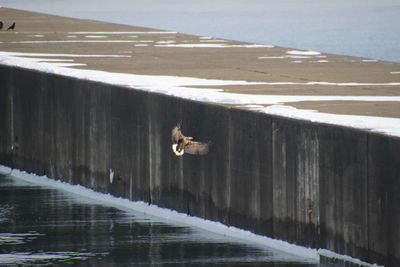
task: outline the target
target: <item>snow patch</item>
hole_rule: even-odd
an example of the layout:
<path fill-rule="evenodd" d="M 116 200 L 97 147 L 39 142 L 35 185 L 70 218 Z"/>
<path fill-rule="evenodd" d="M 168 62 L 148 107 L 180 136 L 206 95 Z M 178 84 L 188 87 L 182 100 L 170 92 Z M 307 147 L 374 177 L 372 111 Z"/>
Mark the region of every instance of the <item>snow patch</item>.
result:
<path fill-rule="evenodd" d="M 287 58 L 294 59 L 300 59 L 313 58 L 310 56 L 305 56 L 297 55 L 299 56 L 293 55 L 286 55 L 282 56 L 269 56 L 257 57 L 260 59 L 289 59 Z"/>
<path fill-rule="evenodd" d="M 209 43 L 191 43 L 186 44 L 173 44 L 157 45 L 154 46 L 158 47 L 168 47 L 187 48 L 271 48 L 274 46 L 266 45 L 251 44 L 245 45 L 232 45 L 220 43 L 215 44 Z"/>
<path fill-rule="evenodd" d="M 161 41 L 155 42 L 158 44 L 170 44 L 175 43 L 175 41 L 169 40 L 167 41 Z"/>
<path fill-rule="evenodd" d="M 35 44 L 50 44 L 69 43 L 136 43 L 139 41 L 125 40 L 54 40 L 50 41 L 13 41 L 9 43 L 16 43 Z"/>
<path fill-rule="evenodd" d="M 291 51 L 287 51 L 286 53 L 292 55 L 299 55 L 312 56 L 316 56 L 321 54 L 320 52 L 312 51 L 307 51 L 293 50 L 289 50 Z"/>
<path fill-rule="evenodd" d="M 103 54 L 105 55 L 99 54 L 67 54 L 47 53 L 39 53 L 19 52 L 1 52 L 0 50 L 0 60 L 4 57 L 8 57 L 12 56 L 19 57 L 112 57 L 110 58 L 119 57 L 130 57 L 132 56 L 124 55 L 111 55 Z M 36 60 L 33 58 L 29 58 L 29 60 L 34 61 Z"/>
<path fill-rule="evenodd" d="M 37 34 L 35 35 L 28 35 L 28 37 L 41 38 L 45 37 L 45 35 Z"/>
<path fill-rule="evenodd" d="M 14 66 L 29 69 L 33 69 L 45 72 L 81 79 L 103 82 L 105 83 L 133 88 L 140 90 L 159 93 L 202 102 L 209 102 L 225 104 L 242 105 L 276 105 L 304 101 L 387 101 L 400 102 L 400 96 L 320 96 L 270 95 L 242 94 L 223 92 L 223 89 L 212 89 L 213 86 L 242 85 L 258 85 L 269 86 L 292 85 L 327 86 L 372 86 L 399 86 L 400 82 L 376 83 L 367 83 L 351 82 L 339 83 L 319 81 L 301 82 L 251 82 L 240 80 L 226 80 L 206 79 L 190 77 L 167 76 L 157 75 L 143 75 L 119 73 L 113 73 L 102 71 L 66 68 L 64 64 L 80 64 L 60 62 L 56 63 L 48 62 L 44 62 L 39 59 L 24 57 L 22 56 L 51 56 L 56 54 L 24 53 L 0 52 L 0 64 Z M 339 115 L 313 112 L 311 113 L 316 116 L 311 116 L 310 112 L 304 113 L 298 110 L 293 110 L 291 116 L 305 120 L 315 120 L 322 121 L 327 123 L 360 128 L 391 135 L 400 136 L 400 119 L 364 116 Z M 264 109 L 263 112 L 278 114 L 274 107 Z M 207 86 L 207 89 L 201 88 L 194 88 L 188 86 Z M 93 56 L 106 56 L 104 55 L 90 55 Z M 122 57 L 131 57 L 125 55 Z M 283 116 L 288 116 L 291 114 L 287 114 Z M 323 119 L 324 117 L 330 120 Z"/>
<path fill-rule="evenodd" d="M 102 35 L 86 35 L 85 38 L 108 38 L 108 36 Z"/>
<path fill-rule="evenodd" d="M 262 105 L 248 104 L 250 105 L 241 105 L 248 108 L 255 109 L 259 109 L 265 107 Z M 241 107 L 241 106 L 237 106 L 240 107 Z"/>
<path fill-rule="evenodd" d="M 205 43 L 213 42 L 218 43 L 223 43 L 227 42 L 226 40 L 218 39 L 200 39 L 200 42 Z"/>
<path fill-rule="evenodd" d="M 344 125 L 350 127 L 374 131 L 375 132 L 379 132 L 391 135 L 395 135 L 399 136 L 400 132 L 399 131 L 400 119 L 394 118 L 389 118 L 369 116 L 345 115 L 322 113 L 316 112 L 312 110 L 302 110 L 291 106 L 281 105 L 273 105 L 261 109 L 261 112 L 276 115 L 303 120 L 306 120 L 314 122 L 331 124 L 338 125 Z"/>
<path fill-rule="evenodd" d="M 50 65 L 54 67 L 65 67 L 63 68 L 78 66 L 84 66 L 87 64 L 77 63 L 73 63 L 72 64 L 73 60 L 65 59 L 55 59 L 37 58 L 33 58 L 17 57 L 16 60 L 17 61 L 21 64 L 24 64 L 24 62 L 27 64 L 34 62 L 38 64 L 46 64 Z M 1 57 L 0 55 L 0 63 L 2 62 Z M 64 63 L 66 62 L 72 62 L 70 63 Z M 1 56 L 1 51 L 0 54 Z"/>
<path fill-rule="evenodd" d="M 93 35 L 93 34 L 108 35 L 117 35 L 136 34 L 177 34 L 177 32 L 173 31 L 125 31 L 127 32 L 119 31 L 106 31 L 100 32 L 100 31 L 98 32 L 69 32 L 69 34 L 75 34 L 84 35 L 88 34 Z"/>

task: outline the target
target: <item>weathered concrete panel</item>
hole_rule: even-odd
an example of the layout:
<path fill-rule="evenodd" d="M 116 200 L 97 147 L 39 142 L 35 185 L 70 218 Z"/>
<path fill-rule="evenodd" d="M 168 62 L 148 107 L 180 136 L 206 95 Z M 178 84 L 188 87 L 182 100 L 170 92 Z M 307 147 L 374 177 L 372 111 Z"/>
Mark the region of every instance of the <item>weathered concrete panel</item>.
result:
<path fill-rule="evenodd" d="M 319 172 L 318 168 L 319 152 L 319 142 L 316 129 L 313 125 L 299 121 L 286 120 L 282 119 L 274 119 L 273 124 L 273 202 L 274 234 L 296 243 L 299 243 L 314 247 L 319 247 L 319 241 L 318 230 L 319 224 Z"/>
<path fill-rule="evenodd" d="M 4 164 L 11 166 L 13 165 L 12 159 L 13 127 L 12 123 L 13 119 L 12 92 L 13 92 L 12 87 L 13 88 L 11 76 L 12 68 L 8 68 L 0 67 L 0 137 L 0 161 Z"/>
<path fill-rule="evenodd" d="M 400 180 L 400 159 L 399 155 L 400 149 L 400 142 L 398 138 L 383 136 L 375 134 L 371 134 L 368 138 L 368 194 L 369 254 L 370 260 L 376 262 L 382 262 L 387 266 L 397 266 L 399 261 L 400 249 L 399 243 L 400 237 Z"/>
<path fill-rule="evenodd" d="M 210 104 L 196 102 L 169 96 L 15 68 L 0 66 L 0 135 L 0 163 L 6 165 L 84 185 L 105 192 L 135 200 L 142 200 L 182 212 L 240 227 L 258 233 L 308 246 L 325 248 L 369 261 L 395 266 L 400 261 L 400 212 L 399 208 L 400 176 L 400 139 L 353 129 L 290 119 Z M 177 158 L 171 151 L 170 131 L 173 125 L 181 120 L 184 133 L 198 140 L 212 142 L 212 152 L 206 156 L 185 155 Z"/>
<path fill-rule="evenodd" d="M 114 194 L 118 194 L 133 200 L 141 200 L 150 201 L 149 180 L 149 157 L 147 148 L 149 140 L 147 132 L 147 128 L 146 95 L 128 89 L 118 88 L 111 88 L 111 124 L 110 157 L 109 171 L 114 171 L 114 181 L 110 186 Z"/>
<path fill-rule="evenodd" d="M 271 154 L 272 150 L 271 125 L 271 121 L 261 114 L 257 114 L 236 110 L 230 110 L 228 120 L 228 125 L 225 138 L 228 142 L 225 150 L 228 158 L 220 164 L 225 165 L 227 174 L 226 185 L 229 189 L 228 195 L 229 200 L 227 208 L 230 214 L 230 224 L 248 229 L 250 228 L 259 233 L 268 234 L 273 234 L 272 221 L 272 177 Z"/>
<path fill-rule="evenodd" d="M 321 246 L 348 255 L 358 255 L 362 258 L 367 257 L 368 240 L 367 185 L 368 187 L 367 170 L 367 135 L 365 132 L 339 127 L 321 127 L 318 129 L 319 149 L 320 208 Z"/>

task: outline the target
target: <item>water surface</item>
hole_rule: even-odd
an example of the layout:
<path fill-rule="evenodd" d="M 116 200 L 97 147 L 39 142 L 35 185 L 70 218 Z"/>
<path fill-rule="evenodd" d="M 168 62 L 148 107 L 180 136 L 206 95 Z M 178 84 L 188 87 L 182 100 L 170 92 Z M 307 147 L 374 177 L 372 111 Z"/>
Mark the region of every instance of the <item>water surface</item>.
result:
<path fill-rule="evenodd" d="M 400 62 L 400 1 L 396 0 L 306 0 L 302 1 L 294 0 L 283 0 L 279 1 L 265 0 L 208 0 L 196 1 L 174 0 L 149 0 L 145 1 L 133 0 L 73 0 L 65 1 L 43 0 L 3 0 L 1 4 L 8 7 L 73 17 L 99 20 L 137 26 L 144 26 L 178 31 L 184 33 L 211 36 L 249 42 L 274 45 L 298 49 L 313 50 L 326 53 L 331 53 Z"/>
<path fill-rule="evenodd" d="M 161 218 L 155 218 L 135 211 L 127 212 L 114 207 L 98 204 L 87 198 L 49 187 L 35 185 L 18 179 L 0 175 L 0 266 L 9 266 L 28 265 L 32 266 L 53 265 L 114 266 L 273 266 L 316 266 L 301 258 L 274 249 L 247 243 L 240 239 L 215 234 L 197 228 L 173 224 Z"/>

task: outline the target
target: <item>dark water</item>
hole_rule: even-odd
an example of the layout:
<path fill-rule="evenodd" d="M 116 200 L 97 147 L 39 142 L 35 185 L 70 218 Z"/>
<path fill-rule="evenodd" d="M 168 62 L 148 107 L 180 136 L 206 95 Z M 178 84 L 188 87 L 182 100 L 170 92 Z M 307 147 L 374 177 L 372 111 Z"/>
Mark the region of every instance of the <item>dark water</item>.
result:
<path fill-rule="evenodd" d="M 224 237 L 191 227 L 173 225 L 164 221 L 134 211 L 130 212 L 120 210 L 114 207 L 96 204 L 93 200 L 56 189 L 28 183 L 18 179 L 0 175 L 0 266 L 41 266 L 45 265 L 114 266 L 276 266 L 317 266 L 306 262 L 302 259 L 274 250 L 241 241 L 232 237 Z"/>
<path fill-rule="evenodd" d="M 236 40 L 330 53 L 370 58 L 400 62 L 400 0 L 307 0 L 303 1 L 293 0 L 208 0 L 196 1 L 174 0 L 148 0 L 144 1 L 136 0 L 71 0 L 65 1 L 43 0 L 2 0 L 0 4 L 9 7 L 79 18 L 93 19 L 104 21 L 178 31 L 184 33 L 211 36 Z"/>

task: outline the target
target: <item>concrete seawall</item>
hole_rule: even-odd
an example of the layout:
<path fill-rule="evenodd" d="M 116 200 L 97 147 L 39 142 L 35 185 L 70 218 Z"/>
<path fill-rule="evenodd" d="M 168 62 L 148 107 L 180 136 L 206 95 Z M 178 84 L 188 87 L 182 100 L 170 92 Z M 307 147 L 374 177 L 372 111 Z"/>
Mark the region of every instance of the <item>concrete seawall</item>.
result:
<path fill-rule="evenodd" d="M 186 100 L 168 96 L 13 67 L 0 66 L 0 163 L 38 174 L 61 179 L 134 200 L 141 200 L 189 214 L 217 221 L 302 245 L 331 250 L 367 261 L 393 266 L 400 264 L 400 156 L 400 139 L 360 130 L 277 117 L 261 113 Z M 183 131 L 199 140 L 213 142 L 212 153 L 203 157 L 187 155 L 179 159 L 171 151 L 170 129 L 180 119 L 183 123 Z M 110 183 L 110 169 L 116 174 Z"/>

